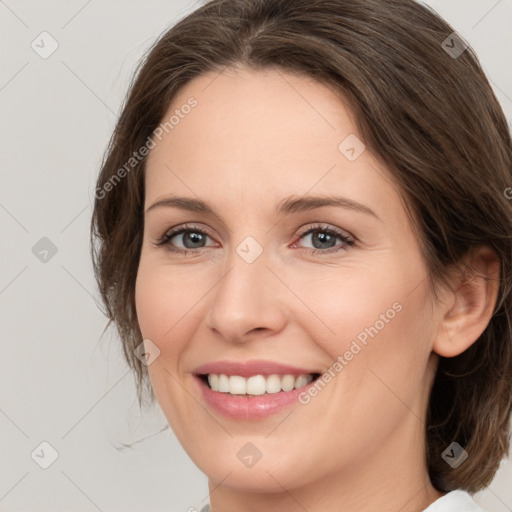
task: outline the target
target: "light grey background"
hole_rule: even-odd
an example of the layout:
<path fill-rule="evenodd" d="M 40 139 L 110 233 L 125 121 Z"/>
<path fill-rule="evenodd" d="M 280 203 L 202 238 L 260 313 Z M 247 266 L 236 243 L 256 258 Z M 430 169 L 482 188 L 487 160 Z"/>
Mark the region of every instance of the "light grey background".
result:
<path fill-rule="evenodd" d="M 88 234 L 95 179 L 134 67 L 148 46 L 167 28 L 202 3 L 188 0 L 155 0 L 134 2 L 89 0 L 57 1 L 0 0 L 0 45 L 2 49 L 0 72 L 0 145 L 2 185 L 0 191 L 1 254 L 0 299 L 2 333 L 0 383 L 0 512 L 98 511 L 186 511 L 191 507 L 200 508 L 208 494 L 206 477 L 192 464 L 168 428 L 157 434 L 167 423 L 158 408 L 138 416 L 133 379 L 122 359 L 115 334 L 101 336 L 105 321 L 93 298 L 97 296 L 89 255 Z M 432 0 L 428 2 L 475 48 L 512 127 L 512 0 Z M 512 511 L 512 464 L 505 460 L 491 486 L 474 497 L 483 507 L 496 512 Z M 44 30 L 59 43 L 56 51 L 44 60 L 30 45 Z M 46 441 L 55 449 L 59 456 L 47 470 L 35 463 L 50 462 L 51 450 L 40 443 Z M 152 436 L 128 449 L 118 449 L 122 444 Z M 58 251 L 46 253 L 48 241 L 38 242 L 46 236 Z M 46 51 L 52 42 L 45 38 Z"/>

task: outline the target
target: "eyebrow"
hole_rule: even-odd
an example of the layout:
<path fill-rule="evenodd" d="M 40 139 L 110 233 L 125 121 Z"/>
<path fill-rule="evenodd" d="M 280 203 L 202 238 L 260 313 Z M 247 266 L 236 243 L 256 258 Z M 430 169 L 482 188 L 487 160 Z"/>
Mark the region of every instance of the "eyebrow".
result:
<path fill-rule="evenodd" d="M 367 206 L 347 198 L 336 196 L 313 196 L 309 195 L 300 198 L 290 197 L 284 199 L 277 204 L 275 210 L 277 214 L 287 214 L 308 211 L 318 208 L 328 206 L 340 207 L 373 216 L 380 220 L 377 214 Z M 212 207 L 207 203 L 199 199 L 176 196 L 168 196 L 156 202 L 146 209 L 146 214 L 152 210 L 161 207 L 174 207 L 193 212 L 203 213 L 216 216 Z"/>

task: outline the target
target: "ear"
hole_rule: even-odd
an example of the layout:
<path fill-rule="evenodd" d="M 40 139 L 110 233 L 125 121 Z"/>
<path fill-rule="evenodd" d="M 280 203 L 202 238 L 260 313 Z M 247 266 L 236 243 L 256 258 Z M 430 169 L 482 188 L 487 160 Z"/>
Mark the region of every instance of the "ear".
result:
<path fill-rule="evenodd" d="M 493 314 L 497 299 L 499 284 L 500 263 L 494 251 L 489 246 L 481 246 L 474 250 L 463 260 L 474 269 L 474 274 L 469 275 L 457 272 L 456 277 L 452 278 L 453 287 L 447 294 L 447 300 L 443 302 L 443 307 L 440 326 L 433 345 L 433 351 L 442 357 L 453 357 L 462 353 L 474 343 L 486 328 Z"/>

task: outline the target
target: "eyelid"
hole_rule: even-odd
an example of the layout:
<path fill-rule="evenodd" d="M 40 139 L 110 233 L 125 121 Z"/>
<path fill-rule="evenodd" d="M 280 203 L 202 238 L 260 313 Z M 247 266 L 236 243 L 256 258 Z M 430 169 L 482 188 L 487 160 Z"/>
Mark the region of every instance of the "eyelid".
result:
<path fill-rule="evenodd" d="M 307 252 L 314 254 L 322 254 L 337 253 L 348 249 L 346 248 L 356 246 L 357 238 L 348 232 L 340 228 L 324 223 L 316 223 L 303 229 L 300 229 L 297 235 L 297 240 L 300 240 L 309 234 L 318 231 L 330 234 L 332 236 L 337 237 L 342 243 L 326 249 L 304 248 Z M 293 242 L 292 247 L 296 246 L 297 242 Z"/>
<path fill-rule="evenodd" d="M 195 231 L 202 232 L 212 239 L 216 239 L 215 238 L 208 229 L 197 224 L 191 223 L 185 223 L 168 229 L 156 240 L 155 245 L 159 246 L 167 243 L 169 239 L 185 231 Z"/>
<path fill-rule="evenodd" d="M 301 237 L 313 231 L 325 231 L 334 233 L 338 236 L 342 236 L 355 242 L 357 239 L 352 234 L 345 230 L 322 222 L 318 222 L 311 225 L 309 225 L 305 228 L 300 228 L 296 236 Z"/>

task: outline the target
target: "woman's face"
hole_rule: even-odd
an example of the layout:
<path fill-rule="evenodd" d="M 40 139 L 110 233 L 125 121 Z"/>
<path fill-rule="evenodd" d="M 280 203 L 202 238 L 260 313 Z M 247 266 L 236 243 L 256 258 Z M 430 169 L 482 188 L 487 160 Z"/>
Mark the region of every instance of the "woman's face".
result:
<path fill-rule="evenodd" d="M 432 302 L 420 249 L 399 196 L 384 167 L 362 144 L 353 117 L 336 94 L 316 81 L 281 71 L 228 70 L 219 75 L 212 73 L 196 78 L 179 92 L 163 121 L 175 116 L 147 158 L 144 238 L 136 286 L 137 316 L 143 336 L 159 348 L 160 354 L 148 368 L 155 395 L 179 441 L 199 468 L 214 481 L 237 489 L 278 492 L 334 477 L 352 483 L 360 479 L 410 477 L 424 473 L 424 416 L 437 357 L 432 351 L 439 317 Z M 198 374 L 225 375 L 210 378 L 222 390 L 212 391 Z M 299 374 L 323 374 L 329 375 L 310 383 Z M 156 243 L 172 230 L 178 231 L 186 225 L 187 230 Z M 298 390 L 286 391 L 297 383 Z"/>

